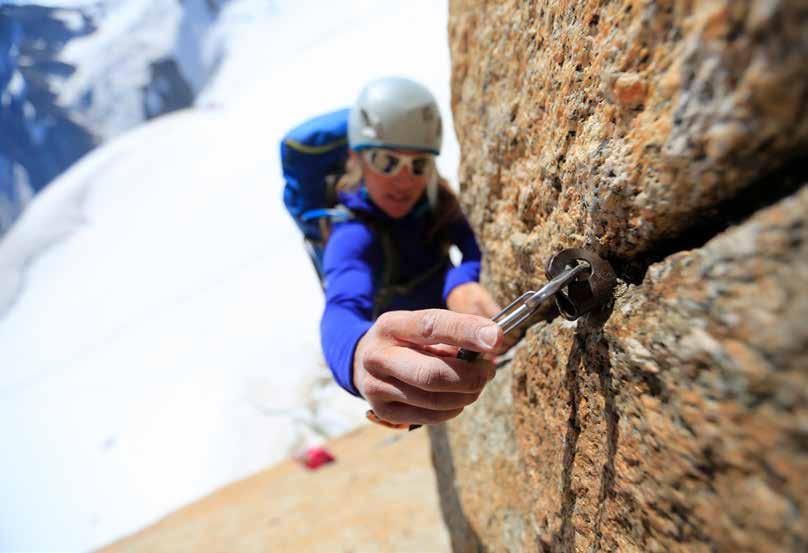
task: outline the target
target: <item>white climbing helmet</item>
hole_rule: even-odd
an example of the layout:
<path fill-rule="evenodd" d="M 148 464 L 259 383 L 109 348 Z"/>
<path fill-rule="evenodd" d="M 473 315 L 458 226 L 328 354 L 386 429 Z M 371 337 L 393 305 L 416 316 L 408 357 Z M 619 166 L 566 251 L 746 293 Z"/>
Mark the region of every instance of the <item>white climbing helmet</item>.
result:
<path fill-rule="evenodd" d="M 439 109 L 433 96 L 427 88 L 416 82 L 405 78 L 395 77 L 387 77 L 372 81 L 363 88 L 355 104 L 351 109 L 348 122 L 348 135 L 350 148 L 355 151 L 379 147 L 424 151 L 436 155 L 440 153 L 442 138 L 442 123 Z"/>

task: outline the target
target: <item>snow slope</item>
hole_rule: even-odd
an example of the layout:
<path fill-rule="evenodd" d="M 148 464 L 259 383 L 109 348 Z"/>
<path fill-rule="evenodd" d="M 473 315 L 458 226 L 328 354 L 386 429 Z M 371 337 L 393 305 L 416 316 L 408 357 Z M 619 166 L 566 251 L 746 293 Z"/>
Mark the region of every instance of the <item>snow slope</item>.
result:
<path fill-rule="evenodd" d="M 449 61 L 446 43 L 446 3 L 432 0 L 388 0 L 380 11 L 378 2 L 333 3 L 323 0 L 272 2 L 234 2 L 229 17 L 238 32 L 217 31 L 227 38 L 214 80 L 208 82 L 197 108 L 156 119 L 93 151 L 39 195 L 0 244 L 0 431 L 5 443 L 0 463 L 0 550 L 88 550 L 146 525 L 171 510 L 327 436 L 334 436 L 362 423 L 365 405 L 334 386 L 321 358 L 317 331 L 323 297 L 294 227 L 282 206 L 277 142 L 289 127 L 316 113 L 350 104 L 364 82 L 379 75 L 400 74 L 422 81 L 437 94 L 446 121 L 445 152 L 439 162 L 445 174 L 454 179 L 458 155 L 449 114 Z"/>

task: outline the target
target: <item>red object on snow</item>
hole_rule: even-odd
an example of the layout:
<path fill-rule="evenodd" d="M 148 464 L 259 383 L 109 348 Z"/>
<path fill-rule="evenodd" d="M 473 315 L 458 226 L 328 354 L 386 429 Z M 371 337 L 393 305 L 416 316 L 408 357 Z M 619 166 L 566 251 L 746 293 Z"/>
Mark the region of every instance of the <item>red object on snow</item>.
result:
<path fill-rule="evenodd" d="M 335 461 L 335 457 L 323 447 L 312 447 L 305 451 L 298 459 L 308 470 L 315 470 L 324 465 Z"/>

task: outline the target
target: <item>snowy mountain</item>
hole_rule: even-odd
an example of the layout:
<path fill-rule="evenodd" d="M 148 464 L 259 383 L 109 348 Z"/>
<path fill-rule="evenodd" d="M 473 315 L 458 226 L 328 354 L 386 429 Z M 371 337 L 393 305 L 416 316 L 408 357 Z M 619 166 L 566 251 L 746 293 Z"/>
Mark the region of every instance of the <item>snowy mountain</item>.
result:
<path fill-rule="evenodd" d="M 313 115 L 351 104 L 363 84 L 373 77 L 396 74 L 418 79 L 433 90 L 441 106 L 447 131 L 439 166 L 454 181 L 459 151 L 452 133 L 445 3 L 428 0 L 365 1 L 289 0 L 271 2 L 233 0 L 205 24 L 185 31 L 180 17 L 177 36 L 196 35 L 201 50 L 188 53 L 186 38 L 175 41 L 179 71 L 193 62 L 199 71 L 187 80 L 197 93 L 196 107 L 161 116 L 98 146 L 41 192 L 0 243 L 0 433 L 5 441 L 0 463 L 0 551 L 92 549 L 146 525 L 175 508 L 321 440 L 363 423 L 365 404 L 336 387 L 321 358 L 318 331 L 323 297 L 297 230 L 282 206 L 278 143 L 288 128 Z"/>
<path fill-rule="evenodd" d="M 176 0 L 54 0 L 47 2 L 6 4 L 0 7 L 0 191 L 0 236 L 10 226 L 32 195 L 42 189 L 55 177 L 98 144 L 157 116 L 190 106 L 194 100 L 194 85 L 198 91 L 216 69 L 216 65 L 203 63 L 199 60 L 209 30 L 214 26 L 226 4 L 202 0 L 191 0 L 182 4 Z"/>
<path fill-rule="evenodd" d="M 38 6 L 5 6 L 0 9 L 0 235 L 8 228 L 34 193 L 40 190 L 67 167 L 95 146 L 96 140 L 90 132 L 79 124 L 71 114 L 57 103 L 52 81 L 68 78 L 75 68 L 59 60 L 57 55 L 67 41 L 94 32 L 93 24 L 79 12 L 74 10 L 60 10 Z"/>
<path fill-rule="evenodd" d="M 103 140 L 108 140 L 150 118 L 191 105 L 193 97 L 189 84 L 180 74 L 173 51 L 183 7 L 177 0 L 104 0 L 98 3 L 80 8 L 97 26 L 96 32 L 68 43 L 61 54 L 62 59 L 77 69 L 59 88 L 59 102 L 72 112 L 80 114 L 84 122 Z"/>

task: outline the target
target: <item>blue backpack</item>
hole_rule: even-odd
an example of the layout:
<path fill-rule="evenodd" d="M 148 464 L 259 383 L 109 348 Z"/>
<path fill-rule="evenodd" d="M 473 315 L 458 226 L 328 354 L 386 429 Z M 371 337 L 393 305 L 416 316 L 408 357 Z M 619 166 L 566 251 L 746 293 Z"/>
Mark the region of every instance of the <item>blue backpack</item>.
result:
<path fill-rule="evenodd" d="M 283 199 L 287 210 L 303 233 L 305 248 L 323 285 L 323 258 L 328 226 L 333 220 L 344 220 L 351 217 L 350 212 L 337 206 L 336 184 L 344 172 L 349 153 L 347 131 L 349 109 L 342 109 L 315 117 L 299 125 L 285 135 L 280 146 L 282 169 L 285 185 Z"/>

